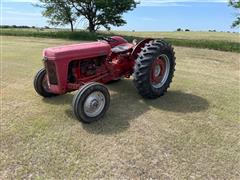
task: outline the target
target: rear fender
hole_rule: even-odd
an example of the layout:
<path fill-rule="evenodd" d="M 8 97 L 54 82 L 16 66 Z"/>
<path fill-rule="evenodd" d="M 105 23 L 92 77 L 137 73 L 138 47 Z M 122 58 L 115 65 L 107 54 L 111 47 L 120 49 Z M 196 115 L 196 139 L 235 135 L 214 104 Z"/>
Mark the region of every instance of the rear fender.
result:
<path fill-rule="evenodd" d="M 145 45 L 146 44 L 155 39 L 148 38 L 146 39 L 145 39 L 139 42 L 134 48 L 130 56 L 131 59 L 136 60 L 138 56 L 138 55 L 141 51 L 142 49 Z"/>

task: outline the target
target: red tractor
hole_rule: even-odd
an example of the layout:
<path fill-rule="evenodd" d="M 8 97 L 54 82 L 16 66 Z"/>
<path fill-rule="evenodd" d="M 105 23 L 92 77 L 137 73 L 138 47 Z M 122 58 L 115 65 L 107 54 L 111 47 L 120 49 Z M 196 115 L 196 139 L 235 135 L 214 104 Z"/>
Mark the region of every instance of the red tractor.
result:
<path fill-rule="evenodd" d="M 117 36 L 105 38 L 96 42 L 76 44 L 45 49 L 43 53 L 43 57 L 44 68 L 37 73 L 34 80 L 34 88 L 38 94 L 46 98 L 64 94 L 73 91 L 78 90 L 73 99 L 72 107 L 75 115 L 81 122 L 90 123 L 103 117 L 109 107 L 110 101 L 110 96 L 107 88 L 103 85 L 111 81 L 117 80 L 123 77 L 128 78 L 133 74 L 133 81 L 140 95 L 146 98 L 156 98 L 162 96 L 166 92 L 169 87 L 173 77 L 175 68 L 175 54 L 171 45 L 163 40 L 146 39 L 138 43 L 134 42 L 129 44 L 124 38 Z"/>

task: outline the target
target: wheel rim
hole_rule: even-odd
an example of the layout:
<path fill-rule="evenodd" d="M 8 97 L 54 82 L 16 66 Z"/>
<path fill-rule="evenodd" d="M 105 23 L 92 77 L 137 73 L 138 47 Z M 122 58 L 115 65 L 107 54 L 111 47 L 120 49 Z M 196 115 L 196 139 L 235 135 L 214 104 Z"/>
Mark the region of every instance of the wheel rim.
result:
<path fill-rule="evenodd" d="M 164 85 L 167 80 L 169 76 L 170 68 L 170 63 L 169 59 L 166 55 L 162 55 L 158 57 L 157 57 L 155 61 L 153 62 L 151 72 L 151 76 L 150 81 L 151 79 L 151 85 L 155 88 L 160 88 Z"/>
<path fill-rule="evenodd" d="M 99 115 L 103 110 L 105 106 L 106 101 L 105 97 L 103 93 L 99 91 L 97 91 L 92 93 L 86 98 L 86 99 L 84 103 L 84 110 L 85 114 L 89 117 L 95 117 Z"/>

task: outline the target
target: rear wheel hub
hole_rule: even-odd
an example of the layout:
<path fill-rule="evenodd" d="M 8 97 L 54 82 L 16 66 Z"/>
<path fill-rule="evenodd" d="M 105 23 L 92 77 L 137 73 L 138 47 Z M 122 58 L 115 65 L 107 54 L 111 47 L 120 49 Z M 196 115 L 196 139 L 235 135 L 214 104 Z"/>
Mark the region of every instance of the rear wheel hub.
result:
<path fill-rule="evenodd" d="M 162 55 L 158 57 L 157 57 L 153 63 L 152 66 L 151 72 L 151 76 L 150 81 L 151 79 L 151 85 L 155 88 L 160 88 L 164 85 L 168 78 L 170 70 L 170 63 L 169 59 L 166 55 Z"/>

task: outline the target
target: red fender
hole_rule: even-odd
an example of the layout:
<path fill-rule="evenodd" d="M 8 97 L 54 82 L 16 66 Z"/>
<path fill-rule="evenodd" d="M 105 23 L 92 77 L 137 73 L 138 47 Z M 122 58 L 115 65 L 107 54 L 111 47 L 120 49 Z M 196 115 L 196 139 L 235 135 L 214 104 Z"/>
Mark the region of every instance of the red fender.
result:
<path fill-rule="evenodd" d="M 150 42 L 151 41 L 155 39 L 148 38 L 146 39 L 145 39 L 139 42 L 134 48 L 130 56 L 130 58 L 135 60 L 136 58 L 137 60 L 138 54 L 139 53 L 140 53 L 142 49 L 145 45 L 145 44 Z"/>

